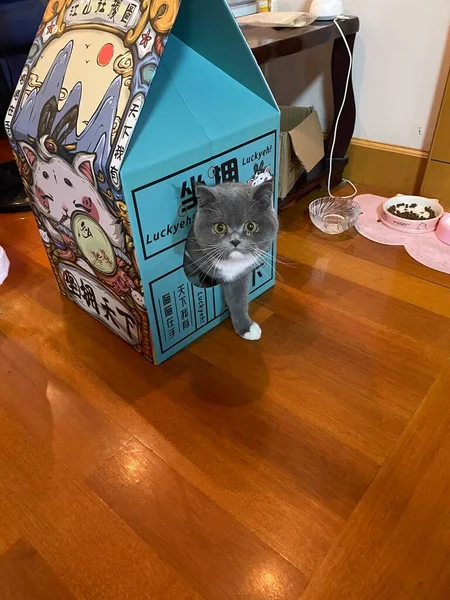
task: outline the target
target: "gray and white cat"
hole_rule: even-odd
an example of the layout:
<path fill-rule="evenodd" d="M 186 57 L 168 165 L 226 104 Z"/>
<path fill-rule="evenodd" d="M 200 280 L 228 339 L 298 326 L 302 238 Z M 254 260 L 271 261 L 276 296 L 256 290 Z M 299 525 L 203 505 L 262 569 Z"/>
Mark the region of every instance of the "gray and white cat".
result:
<path fill-rule="evenodd" d="M 266 254 L 277 234 L 278 222 L 273 206 L 273 181 L 255 187 L 249 184 L 227 183 L 212 187 L 197 184 L 196 191 L 198 203 L 198 210 L 186 244 L 184 263 L 185 272 L 193 283 L 202 287 L 208 287 L 212 285 L 221 285 L 235 331 L 243 338 L 249 340 L 258 340 L 261 336 L 261 329 L 257 323 L 252 322 L 248 313 L 250 279 L 252 271 L 265 260 Z"/>

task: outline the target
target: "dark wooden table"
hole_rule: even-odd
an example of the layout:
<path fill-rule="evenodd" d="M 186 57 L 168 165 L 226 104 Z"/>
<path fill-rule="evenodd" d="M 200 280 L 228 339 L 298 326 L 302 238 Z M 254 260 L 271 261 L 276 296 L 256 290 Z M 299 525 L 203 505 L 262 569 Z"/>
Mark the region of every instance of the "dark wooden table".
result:
<path fill-rule="evenodd" d="M 337 28 L 333 22 L 314 22 L 311 26 L 298 29 L 280 29 L 251 27 L 245 26 L 242 30 L 259 66 L 278 58 L 307 50 L 326 43 L 334 43 L 333 49 L 331 70 L 334 100 L 334 116 L 332 128 L 326 144 L 325 157 L 317 167 L 310 173 L 304 173 L 288 197 L 280 202 L 281 209 L 295 201 L 315 187 L 321 185 L 325 186 L 330 166 L 330 151 L 338 113 L 342 104 L 349 64 L 348 53 L 343 40 Z M 333 162 L 333 186 L 341 181 L 344 168 L 348 161 L 346 155 L 354 130 L 356 118 L 356 108 L 352 82 L 350 82 L 349 91 L 339 124 Z M 352 52 L 360 23 L 357 17 L 352 16 L 345 20 L 341 20 L 340 24 Z"/>

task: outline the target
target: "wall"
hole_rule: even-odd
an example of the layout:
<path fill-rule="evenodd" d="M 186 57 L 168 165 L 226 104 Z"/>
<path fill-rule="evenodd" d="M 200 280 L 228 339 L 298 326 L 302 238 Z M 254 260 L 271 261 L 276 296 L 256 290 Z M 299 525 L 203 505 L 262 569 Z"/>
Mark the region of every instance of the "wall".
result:
<path fill-rule="evenodd" d="M 450 62 L 449 22 L 450 18 L 450 0 L 344 0 L 345 13 L 358 15 L 361 20 L 361 30 L 357 40 L 354 62 L 354 82 L 358 111 L 358 119 L 354 137 L 389 144 L 429 151 Z M 331 86 L 328 73 L 322 74 L 322 68 L 330 63 L 331 47 L 322 47 L 296 56 L 286 57 L 266 66 L 266 75 L 280 104 L 315 105 L 319 112 L 324 130 L 328 130 L 332 115 Z M 287 8 L 300 5 L 300 10 L 308 10 L 310 2 L 306 0 L 279 0 L 286 4 L 280 8 Z"/>

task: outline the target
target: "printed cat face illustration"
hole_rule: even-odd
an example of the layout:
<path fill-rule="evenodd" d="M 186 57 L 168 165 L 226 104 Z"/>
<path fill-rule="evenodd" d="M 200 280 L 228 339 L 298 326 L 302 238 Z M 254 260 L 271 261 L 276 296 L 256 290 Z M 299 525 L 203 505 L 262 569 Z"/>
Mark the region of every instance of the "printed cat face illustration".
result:
<path fill-rule="evenodd" d="M 270 172 L 270 166 L 264 168 L 264 162 L 263 160 L 259 166 L 257 162 L 254 166 L 254 177 L 247 181 L 251 185 L 256 186 L 260 185 L 265 182 L 270 181 L 274 178 Z"/>
<path fill-rule="evenodd" d="M 61 157 L 49 153 L 43 144 L 39 143 L 40 150 L 36 150 L 26 143 L 20 143 L 24 155 L 32 171 L 33 177 L 32 193 L 38 210 L 54 226 L 61 223 L 70 228 L 70 218 L 74 211 L 82 211 L 89 215 L 99 223 L 106 233 L 114 246 L 123 247 L 123 234 L 120 221 L 110 212 L 104 200 L 98 192 L 94 172 L 94 166 L 95 154 L 79 153 L 75 156 L 72 166 Z"/>

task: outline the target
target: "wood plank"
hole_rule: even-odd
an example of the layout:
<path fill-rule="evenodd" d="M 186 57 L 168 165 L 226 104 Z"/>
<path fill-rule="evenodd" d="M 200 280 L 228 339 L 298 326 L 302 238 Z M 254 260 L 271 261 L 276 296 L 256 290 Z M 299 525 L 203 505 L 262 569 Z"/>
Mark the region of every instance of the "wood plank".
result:
<path fill-rule="evenodd" d="M 381 309 L 387 317 L 385 296 L 377 294 L 378 306 L 372 305 L 374 318 L 356 318 L 354 312 L 367 300 L 362 288 L 326 274 L 326 280 L 310 277 L 311 270 L 303 271 L 299 280 L 299 272 L 285 268 L 291 278 L 287 284 L 281 283 L 261 301 L 276 313 L 263 328 L 265 347 L 260 351 L 250 348 L 245 365 L 233 351 L 233 335 L 221 336 L 220 345 L 215 333 L 192 346 L 194 352 L 218 366 L 221 365 L 258 392 L 267 368 L 270 363 L 270 379 L 263 384 L 266 395 L 316 427 L 322 429 L 376 461 L 383 460 L 400 432 L 448 358 L 448 350 L 440 352 L 424 347 L 423 341 L 412 338 L 411 332 L 421 331 L 420 322 L 417 330 L 407 315 L 411 309 L 407 303 L 396 313 L 405 315 L 404 322 L 409 325 L 409 336 L 401 335 L 390 327 L 376 327 L 376 319 Z M 446 320 L 436 316 L 436 325 L 447 331 Z M 341 299 L 349 294 L 347 309 L 341 307 Z M 257 378 L 248 378 L 248 371 L 259 374 Z M 290 353 L 275 350 L 286 345 Z M 412 374 L 406 382 L 404 377 L 405 369 Z M 318 297 L 330 299 L 323 302 L 318 301 Z"/>
<path fill-rule="evenodd" d="M 258 454 L 250 455 L 244 445 L 228 444 L 226 454 L 221 439 L 217 440 L 214 422 L 202 424 L 199 420 L 193 422 L 192 427 L 175 427 L 179 422 L 185 423 L 189 416 L 186 412 L 179 414 L 179 409 L 172 398 L 183 397 L 192 401 L 191 382 L 192 376 L 201 379 L 205 373 L 205 363 L 192 357 L 182 360 L 178 357 L 160 369 L 154 370 L 137 359 L 135 353 L 110 334 L 111 343 L 106 350 L 102 336 L 104 329 L 66 300 L 54 305 L 58 312 L 51 314 L 34 301 L 40 300 L 41 292 L 26 292 L 33 295 L 34 303 L 22 295 L 12 303 L 14 335 L 19 335 L 15 321 L 20 321 L 20 332 L 30 314 L 26 329 L 30 329 L 36 323 L 52 319 L 52 327 L 46 336 L 25 336 L 22 341 L 25 356 L 31 356 L 43 363 L 48 371 L 57 372 L 69 386 L 85 390 L 90 402 L 144 441 L 220 504 L 243 521 L 247 527 L 272 547 L 286 556 L 308 576 L 326 554 L 331 540 L 341 528 L 342 522 L 338 516 L 300 490 L 293 475 L 267 463 L 263 465 Z M 257 473 L 246 484 L 253 501 L 267 517 L 264 521 L 249 507 L 245 496 L 240 497 L 243 464 L 247 473 Z M 209 464 L 203 457 L 199 466 L 194 441 L 189 439 L 188 432 L 199 441 L 200 450 L 207 442 L 211 448 Z M 227 393 L 223 386 L 224 372 L 217 368 L 215 374 L 211 374 L 211 389 L 218 388 Z M 73 457 L 69 451 L 57 454 L 71 469 L 83 456 Z M 122 401 L 125 396 L 130 400 L 142 397 L 138 411 Z M 63 317 L 58 315 L 63 305 L 73 327 L 67 323 L 63 328 Z M 234 471 L 235 488 L 230 488 L 230 479 L 224 475 Z M 163 436 L 155 426 L 165 427 Z M 65 445 L 70 448 L 70 438 L 65 440 Z M 75 349 L 69 354 L 67 344 Z M 117 372 L 123 373 L 120 379 L 115 376 Z M 176 446 L 167 441 L 176 439 Z M 99 341 L 94 343 L 94 331 Z M 39 425 L 30 419 L 34 428 Z M 33 359 L 25 361 L 33 366 Z M 62 339 L 60 334 L 62 328 L 65 333 Z M 263 312 L 258 318 L 268 316 Z M 161 414 L 166 417 L 161 424 Z"/>
<path fill-rule="evenodd" d="M 258 356 L 258 350 L 249 353 L 245 365 L 229 350 L 234 342 L 231 330 L 228 340 L 222 336 L 220 349 L 213 335 L 192 349 L 204 359 L 208 356 L 210 361 L 217 365 L 221 363 L 240 381 L 235 387 L 243 387 L 242 392 L 234 391 L 236 399 L 242 398 L 241 403 L 248 403 L 248 410 L 237 412 L 224 407 L 222 425 L 227 434 L 261 456 L 267 455 L 264 439 L 271 439 L 270 459 L 277 467 L 293 476 L 301 488 L 341 516 L 346 516 L 352 509 L 377 470 L 377 462 L 351 443 L 344 443 L 338 431 L 339 424 L 333 421 L 333 417 L 322 427 L 317 427 L 317 412 L 325 416 L 327 409 L 333 410 L 330 401 L 335 392 L 341 399 L 346 394 L 339 391 L 339 378 L 336 372 L 328 374 L 321 369 L 315 372 L 308 363 L 310 354 L 317 358 L 314 350 L 301 354 L 297 360 L 295 356 L 300 330 L 278 318 L 267 321 L 264 336 L 271 342 L 274 349 L 284 340 L 288 348 L 292 343 L 292 354 L 271 352 L 262 357 Z M 347 428 L 356 434 L 355 420 Z M 209 393 L 197 391 L 206 402 Z M 271 364 L 270 376 L 266 365 Z M 249 373 L 257 374 L 254 379 Z M 298 360 L 303 364 L 299 369 Z"/>
<path fill-rule="evenodd" d="M 2 240 L 1 244 L 4 249 L 10 252 L 13 248 L 17 252 L 28 252 L 43 246 L 42 242 L 37 229 L 36 222 L 30 213 L 13 213 L 6 216 L 2 215 L 2 221 L 5 225 L 1 226 L 1 232 Z"/>
<path fill-rule="evenodd" d="M 12 515 L 7 512 L 0 512 L 0 556 L 5 552 L 12 546 L 22 537 L 22 533 L 19 521 L 10 517 Z"/>
<path fill-rule="evenodd" d="M 413 259 L 406 251 L 403 246 L 390 246 L 376 243 L 358 234 L 355 230 L 351 230 L 341 235 L 336 239 L 330 240 L 330 236 L 317 230 L 312 223 L 308 224 L 305 215 L 301 215 L 303 226 L 302 232 L 306 240 L 310 240 L 319 247 L 325 248 L 332 246 L 340 252 L 349 256 L 354 256 L 378 265 L 384 266 L 422 280 L 450 288 L 450 283 L 448 274 L 431 269 Z M 297 225 L 292 231 L 296 231 Z"/>
<path fill-rule="evenodd" d="M 317 247 L 323 248 L 324 253 L 331 248 L 350 256 L 355 256 L 378 265 L 385 266 L 395 271 L 401 272 L 422 280 L 435 283 L 444 287 L 450 288 L 450 279 L 447 274 L 429 268 L 415 261 L 402 246 L 389 246 L 376 243 L 358 234 L 356 230 L 352 229 L 338 236 L 330 236 L 318 230 L 310 221 L 308 211 L 309 202 L 324 194 L 317 192 L 300 204 L 291 207 L 287 213 L 282 213 L 280 217 L 281 231 L 295 235 L 297 242 L 300 235 L 304 244 L 314 243 Z M 374 191 L 363 186 L 358 186 L 360 194 L 370 193 L 380 196 L 380 205 L 383 200 L 384 193 L 379 190 Z M 285 262 L 291 263 L 294 267 L 296 263 L 283 254 L 278 246 L 280 266 Z M 343 195 L 352 193 L 351 187 L 344 187 L 338 192 Z"/>
<path fill-rule="evenodd" d="M 50 365 L 61 370 L 68 382 L 72 377 L 73 385 L 89 390 L 92 403 L 122 424 L 132 433 L 148 445 L 197 486 L 240 519 L 268 543 L 285 555 L 307 573 L 327 551 L 330 539 L 339 529 L 342 521 L 333 512 L 309 497 L 306 485 L 294 470 L 284 468 L 283 454 L 275 461 L 268 462 L 264 454 L 267 425 L 256 410 L 246 411 L 247 394 L 238 380 L 205 362 L 192 356 L 177 357 L 157 370 L 144 368 L 139 361 L 124 363 L 123 353 L 114 359 L 99 346 L 78 345 L 76 376 L 73 359 L 68 359 L 64 346 L 57 353 L 46 344 L 45 354 Z M 223 398 L 222 405 L 212 406 L 196 388 L 192 389 L 192 380 L 200 382 L 204 391 L 213 390 L 215 399 Z M 267 519 L 263 520 L 249 507 L 246 496 L 241 497 L 244 473 L 248 473 L 245 488 Z M 131 406 L 119 400 L 125 392 L 114 375 L 120 368 L 124 384 L 133 380 L 133 387 L 128 389 Z M 261 441 L 251 449 L 245 439 L 246 430 L 252 430 L 255 436 L 261 431 Z M 88 366 L 103 377 L 103 386 L 98 385 L 98 379 L 88 374 Z M 291 434 L 293 446 L 282 451 L 296 453 L 296 437 Z M 234 421 L 239 416 L 232 408 L 241 405 L 241 421 Z M 366 481 L 372 477 L 377 465 L 371 465 Z M 230 434 L 237 426 L 237 431 L 230 441 Z M 228 398 L 232 398 L 232 406 L 227 406 Z M 117 360 L 116 368 L 112 368 L 113 360 Z M 276 428 L 272 426 L 273 436 L 277 433 Z M 79 331 L 75 336 L 83 338 Z"/>
<path fill-rule="evenodd" d="M 75 598 L 62 581 L 58 578 L 45 561 L 27 540 L 21 539 L 16 544 L 0 557 L 0 600 L 75 600 Z"/>
<path fill-rule="evenodd" d="M 261 542 L 239 523 L 219 508 L 142 444 L 136 441 L 132 441 L 107 462 L 88 480 L 94 491 L 162 557 L 173 564 L 177 570 L 196 582 L 205 598 L 215 599 L 245 597 L 262 600 L 268 597 L 283 600 L 297 599 L 307 583 L 305 577 L 285 560 Z"/>
<path fill-rule="evenodd" d="M 15 356 L 19 363 L 17 372 L 25 362 L 30 377 L 39 381 L 40 366 L 36 359 L 44 360 L 47 370 L 56 370 L 65 378 L 66 386 L 57 379 L 57 386 L 65 390 L 69 414 L 63 416 L 73 421 L 71 413 L 75 411 L 75 431 L 62 421 L 54 431 L 46 398 L 15 406 L 13 392 L 3 406 L 24 424 L 42 441 L 52 442 L 44 436 L 45 431 L 58 437 L 57 456 L 76 473 L 87 472 L 97 460 L 105 444 L 101 439 L 89 439 L 90 426 L 79 422 L 77 405 L 82 402 L 83 412 L 88 410 L 84 400 L 73 398 L 72 386 L 85 390 L 92 407 L 90 411 L 98 422 L 97 410 L 108 413 L 108 419 L 121 424 L 154 449 L 206 493 L 238 517 L 253 531 L 273 547 L 285 555 L 304 572 L 310 574 L 327 552 L 331 541 L 343 523 L 338 516 L 303 493 L 292 475 L 261 459 L 260 453 L 250 454 L 244 444 L 226 443 L 217 434 L 216 422 L 222 425 L 225 414 L 212 417 L 210 408 L 197 400 L 191 389 L 192 377 L 205 381 L 205 374 L 210 371 L 210 389 L 220 389 L 225 399 L 229 394 L 226 386 L 234 382 L 219 369 L 208 370 L 208 365 L 192 356 L 181 360 L 180 356 L 157 370 L 142 367 L 141 361 L 135 361 L 135 354 L 130 350 L 130 362 L 124 363 L 124 353 L 105 353 L 103 343 L 93 345 L 86 332 L 75 327 L 70 336 L 78 350 L 70 357 L 65 346 L 58 342 L 56 352 L 53 335 L 36 343 L 35 337 L 24 339 L 23 357 L 16 349 Z M 248 506 L 246 496 L 240 496 L 244 471 L 248 476 L 245 487 L 253 502 L 268 517 L 264 520 Z M 134 383 L 127 391 L 142 394 L 138 404 L 131 406 L 120 400 L 129 381 Z M 73 447 L 77 439 L 83 440 L 84 448 L 74 454 Z M 182 409 L 173 398 L 185 398 L 189 410 Z M 95 327 L 99 326 L 75 308 L 76 313 Z M 20 308 L 27 315 L 32 305 L 23 305 L 23 297 Z M 34 405 L 38 406 L 44 417 L 36 418 Z M 115 373 L 120 370 L 123 378 L 118 382 Z M 119 350 L 123 344 L 111 336 Z M 205 446 L 209 447 L 208 460 L 204 458 Z M 256 419 L 250 426 L 256 431 L 258 424 Z M 92 372 L 101 374 L 103 384 Z M 21 379 L 16 385 L 25 386 Z"/>
<path fill-rule="evenodd" d="M 447 320 L 441 316 L 430 312 L 411 303 L 388 296 L 380 292 L 323 271 L 318 272 L 315 268 L 300 262 L 290 261 L 289 265 L 279 264 L 279 279 L 277 288 L 261 300 L 276 313 L 282 310 L 282 314 L 302 323 L 306 312 L 309 318 L 317 318 L 325 326 L 332 322 L 333 330 L 329 330 L 329 335 L 333 335 L 334 328 L 340 331 L 345 325 L 347 319 L 359 321 L 359 334 L 365 335 L 374 329 L 409 347 L 419 344 L 420 351 L 426 353 L 430 358 L 439 360 L 440 368 L 447 359 L 450 348 L 450 328 L 446 327 Z M 430 273 L 430 279 L 433 280 L 434 273 Z"/>
<path fill-rule="evenodd" d="M 78 599 L 116 600 L 120 598 L 163 598 L 169 600 L 202 600 L 193 585 L 154 552 L 128 527 L 84 484 L 54 459 L 51 452 L 38 443 L 20 426 L 0 408 L 0 478 L 2 489 L 0 496 L 0 514 L 7 515 L 11 521 L 19 523 L 24 536 L 28 539 L 53 571 L 65 584 Z"/>
<path fill-rule="evenodd" d="M 83 476 L 90 472 L 103 460 L 112 455 L 131 438 L 131 434 L 127 432 L 69 386 L 47 371 L 34 357 L 0 334 L 0 406 L 33 433 L 34 437 L 51 448 L 54 456 L 70 467 L 73 472 Z M 27 402 L 17 402 L 17 398 L 26 398 Z"/>
<path fill-rule="evenodd" d="M 151 392 L 134 404 L 135 409 L 155 428 L 157 434 L 144 430 L 136 433 L 137 437 L 150 447 L 179 473 L 257 536 L 262 541 L 287 559 L 309 578 L 327 553 L 331 542 L 342 529 L 344 520 L 304 491 L 296 476 L 266 456 L 233 434 L 231 413 L 241 414 L 251 396 L 239 381 L 200 359 L 189 358 L 191 377 L 204 383 L 206 389 L 220 390 L 220 398 L 217 392 L 207 398 L 207 393 L 192 393 L 191 385 L 182 386 L 174 377 L 162 396 Z M 260 423 L 255 416 L 245 427 L 254 430 L 254 437 L 261 433 L 261 447 L 265 446 L 264 440 L 271 436 L 267 424 Z M 229 405 L 226 398 L 233 399 Z"/>
<path fill-rule="evenodd" d="M 323 245 L 310 240 L 308 244 L 303 246 L 295 242 L 292 234 L 281 232 L 279 239 L 279 248 L 282 255 L 325 272 L 325 271 L 354 283 L 382 293 L 388 296 L 410 303 L 447 318 L 450 316 L 449 292 L 447 288 L 429 282 L 383 266 L 352 256 L 340 252 L 333 244 L 329 244 L 325 249 Z"/>
<path fill-rule="evenodd" d="M 450 365 L 444 369 L 400 440 L 351 518 L 339 542 L 323 563 L 301 600 L 334 600 L 339 597 L 348 600 L 391 600 L 395 598 L 423 598 L 429 600 L 446 600 L 450 595 L 450 531 L 449 527 L 450 483 L 448 476 L 450 460 L 450 413 L 448 409 L 448 392 L 450 384 Z"/>

